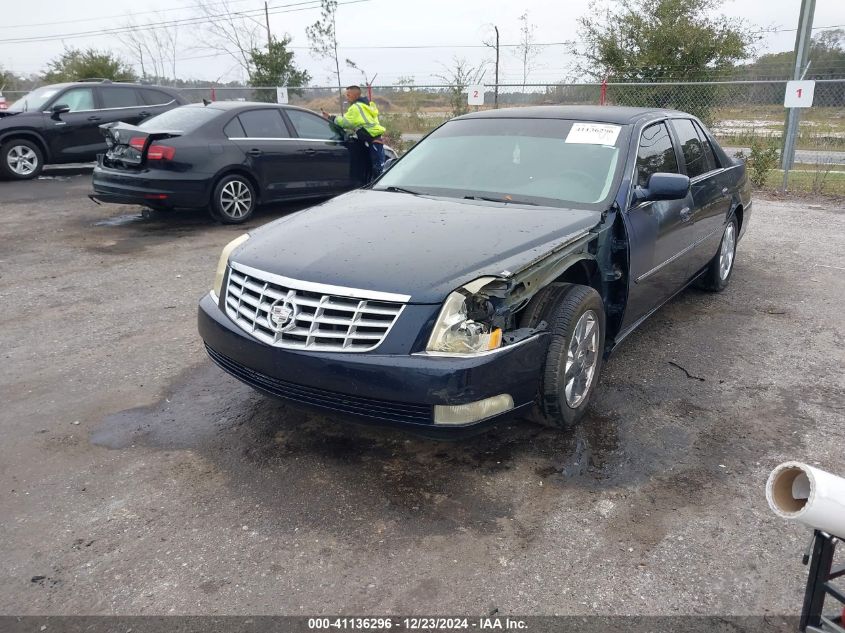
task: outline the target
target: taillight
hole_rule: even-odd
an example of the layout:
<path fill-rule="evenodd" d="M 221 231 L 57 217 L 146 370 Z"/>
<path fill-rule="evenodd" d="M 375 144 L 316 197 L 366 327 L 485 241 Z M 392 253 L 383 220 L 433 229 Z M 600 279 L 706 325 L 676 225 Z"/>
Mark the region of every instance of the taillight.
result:
<path fill-rule="evenodd" d="M 132 137 L 129 142 L 129 146 L 140 151 L 142 151 L 146 141 L 146 137 Z"/>
<path fill-rule="evenodd" d="M 175 156 L 175 148 L 170 146 L 162 145 L 151 145 L 148 150 L 147 155 L 147 160 L 173 160 Z"/>

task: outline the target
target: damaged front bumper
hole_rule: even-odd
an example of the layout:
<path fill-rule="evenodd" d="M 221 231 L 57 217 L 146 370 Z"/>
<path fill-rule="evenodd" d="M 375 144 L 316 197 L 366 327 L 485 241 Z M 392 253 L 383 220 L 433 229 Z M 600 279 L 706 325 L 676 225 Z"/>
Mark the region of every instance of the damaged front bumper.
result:
<path fill-rule="evenodd" d="M 542 332 L 490 352 L 463 357 L 425 353 L 370 353 L 305 352 L 274 347 L 257 340 L 236 326 L 220 308 L 214 296 L 209 293 L 199 302 L 198 327 L 210 357 L 222 368 L 243 382 L 266 394 L 296 403 L 371 422 L 411 427 L 424 432 L 452 434 L 461 430 L 481 428 L 503 416 L 526 410 L 533 405 L 539 386 L 540 372 L 548 344 L 548 335 Z M 477 404 L 481 401 L 503 402 L 503 394 L 512 400 L 512 408 L 469 423 L 435 424 L 435 408 Z M 433 317 L 439 306 L 430 306 Z"/>

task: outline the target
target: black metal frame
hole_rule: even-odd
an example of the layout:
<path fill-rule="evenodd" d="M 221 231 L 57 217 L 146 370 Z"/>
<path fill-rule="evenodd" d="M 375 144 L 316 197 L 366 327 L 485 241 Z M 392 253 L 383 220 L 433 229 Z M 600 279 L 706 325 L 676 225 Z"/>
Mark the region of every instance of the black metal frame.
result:
<path fill-rule="evenodd" d="M 845 591 L 834 586 L 831 581 L 845 575 L 845 564 L 833 567 L 835 548 L 840 539 L 816 529 L 810 547 L 804 557 L 804 564 L 810 563 L 809 572 L 799 627 L 800 631 L 845 633 L 843 616 L 827 617 L 823 615 L 824 602 L 827 594 L 845 606 Z"/>

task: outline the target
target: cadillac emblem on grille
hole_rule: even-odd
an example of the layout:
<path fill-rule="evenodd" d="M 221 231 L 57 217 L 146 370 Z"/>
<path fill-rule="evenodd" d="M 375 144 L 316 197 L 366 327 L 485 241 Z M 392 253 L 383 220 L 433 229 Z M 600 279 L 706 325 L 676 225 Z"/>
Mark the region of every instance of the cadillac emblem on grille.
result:
<path fill-rule="evenodd" d="M 289 330 L 295 327 L 295 323 L 298 312 L 298 306 L 292 300 L 290 296 L 272 302 L 269 308 L 267 318 L 268 324 L 271 330 L 277 333 L 281 333 Z"/>

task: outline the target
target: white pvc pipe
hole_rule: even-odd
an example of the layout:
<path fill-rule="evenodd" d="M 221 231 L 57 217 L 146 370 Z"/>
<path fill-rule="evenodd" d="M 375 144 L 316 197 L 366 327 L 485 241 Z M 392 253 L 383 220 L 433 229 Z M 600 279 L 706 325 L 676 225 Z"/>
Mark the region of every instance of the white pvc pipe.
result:
<path fill-rule="evenodd" d="M 776 514 L 784 519 L 798 521 L 810 527 L 841 538 L 845 538 L 845 479 L 799 462 L 786 462 L 776 467 L 769 476 L 766 486 L 766 497 L 771 508 Z"/>

